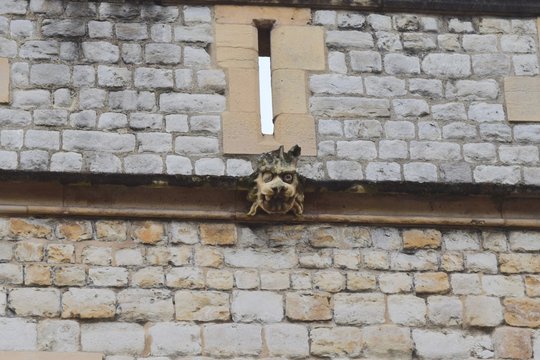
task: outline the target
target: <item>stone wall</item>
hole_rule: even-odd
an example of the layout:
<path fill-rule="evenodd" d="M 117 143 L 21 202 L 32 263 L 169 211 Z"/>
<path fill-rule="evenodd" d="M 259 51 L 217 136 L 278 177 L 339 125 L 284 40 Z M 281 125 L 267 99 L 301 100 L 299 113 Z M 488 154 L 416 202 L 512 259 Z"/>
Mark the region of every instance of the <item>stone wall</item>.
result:
<path fill-rule="evenodd" d="M 489 231 L 391 228 L 332 225 L 236 225 L 232 224 L 110 220 L 2 218 L 0 224 L 0 351 L 79 351 L 105 353 L 107 360 L 159 359 L 272 358 L 507 359 L 540 358 L 540 272 L 540 233 L 496 230 Z"/>
<path fill-rule="evenodd" d="M 223 155 L 220 116 L 227 106 L 227 73 L 216 65 L 213 44 L 213 7 L 206 7 L 74 2 L 65 0 L 5 0 L 0 2 L 0 57 L 10 59 L 11 103 L 0 105 L 0 168 L 24 170 L 163 174 L 246 175 L 252 171 L 254 156 Z M 317 179 L 352 179 L 451 182 L 479 182 L 540 184 L 539 156 L 540 125 L 528 123 L 509 123 L 504 103 L 504 77 L 539 75 L 537 19 L 434 16 L 407 14 L 381 14 L 323 10 L 312 12 L 311 24 L 325 28 L 328 71 L 309 73 L 310 113 L 316 120 L 318 156 L 304 159 L 301 168 L 306 176 Z"/>

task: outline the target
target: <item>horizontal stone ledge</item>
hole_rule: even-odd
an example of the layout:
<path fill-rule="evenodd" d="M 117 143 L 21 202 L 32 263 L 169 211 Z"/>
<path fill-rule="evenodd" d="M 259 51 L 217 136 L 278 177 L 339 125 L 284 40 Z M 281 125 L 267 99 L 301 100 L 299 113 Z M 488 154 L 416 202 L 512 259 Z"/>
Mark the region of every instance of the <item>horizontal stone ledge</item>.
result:
<path fill-rule="evenodd" d="M 540 15 L 540 3 L 536 0 L 515 0 L 511 1 L 505 0 L 152 0 L 148 2 L 155 2 L 165 5 L 191 4 L 196 5 L 248 5 L 305 7 L 316 9 L 337 9 L 362 11 L 428 13 L 472 15 L 490 15 L 531 17 Z"/>
<path fill-rule="evenodd" d="M 150 174 L 92 173 L 87 173 L 36 171 L 0 170 L 0 182 L 25 182 L 48 183 L 55 182 L 62 185 L 88 186 L 93 185 L 121 185 L 129 187 L 139 186 L 158 187 L 215 187 L 230 190 L 250 190 L 254 180 L 249 176 L 242 177 L 224 176 L 178 175 Z M 459 195 L 481 195 L 502 196 L 521 195 L 540 196 L 540 186 L 520 184 L 516 185 L 487 183 L 452 183 L 430 182 L 392 181 L 340 180 L 318 180 L 303 178 L 306 192 L 339 192 L 376 194 L 377 193 Z"/>
<path fill-rule="evenodd" d="M 282 215 L 270 215 L 260 212 L 254 216 L 246 216 L 251 204 L 247 199 L 247 189 L 215 185 L 168 186 L 163 184 L 151 185 L 93 184 L 89 182 L 62 183 L 57 180 L 42 181 L 30 180 L 0 180 L 0 216 L 36 216 L 106 218 L 147 218 L 195 221 L 221 221 L 243 223 L 348 223 L 411 227 L 438 226 L 468 228 L 515 228 L 540 229 L 540 193 L 482 194 L 401 193 L 391 192 L 365 192 L 365 188 L 356 187 L 356 191 L 319 190 L 306 192 L 304 216 L 296 217 L 290 214 Z"/>

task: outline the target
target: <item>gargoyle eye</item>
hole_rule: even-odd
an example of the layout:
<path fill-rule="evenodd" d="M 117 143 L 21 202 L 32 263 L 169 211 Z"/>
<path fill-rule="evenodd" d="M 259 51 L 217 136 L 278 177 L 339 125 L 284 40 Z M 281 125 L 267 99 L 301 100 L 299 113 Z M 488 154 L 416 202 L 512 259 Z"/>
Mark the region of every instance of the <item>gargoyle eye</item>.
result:
<path fill-rule="evenodd" d="M 273 174 L 269 172 L 266 172 L 262 174 L 262 178 L 264 182 L 270 182 L 274 177 L 274 175 Z"/>
<path fill-rule="evenodd" d="M 283 177 L 283 181 L 287 183 L 291 183 L 293 180 L 293 175 L 291 174 L 284 174 Z"/>

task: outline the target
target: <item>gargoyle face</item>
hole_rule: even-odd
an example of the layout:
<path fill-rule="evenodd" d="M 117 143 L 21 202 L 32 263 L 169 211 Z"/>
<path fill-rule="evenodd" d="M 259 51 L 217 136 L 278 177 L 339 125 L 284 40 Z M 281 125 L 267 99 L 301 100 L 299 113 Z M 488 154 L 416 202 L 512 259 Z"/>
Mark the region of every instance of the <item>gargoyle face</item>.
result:
<path fill-rule="evenodd" d="M 248 197 L 253 203 L 252 207 L 248 215 L 254 215 L 259 207 L 269 214 L 279 213 L 284 214 L 292 210 L 296 216 L 303 213 L 303 191 L 296 171 L 297 161 L 301 151 L 300 147 L 295 146 L 285 154 L 282 146 L 277 150 L 263 154 L 259 160 L 255 185 Z"/>

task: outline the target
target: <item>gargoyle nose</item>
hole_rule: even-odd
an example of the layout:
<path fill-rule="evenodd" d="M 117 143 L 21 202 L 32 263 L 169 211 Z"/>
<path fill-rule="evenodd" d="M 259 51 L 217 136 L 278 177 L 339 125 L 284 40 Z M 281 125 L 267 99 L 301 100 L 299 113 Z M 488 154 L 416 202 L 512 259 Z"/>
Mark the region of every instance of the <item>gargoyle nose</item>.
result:
<path fill-rule="evenodd" d="M 283 185 L 279 184 L 281 185 L 274 186 L 273 189 L 275 193 L 279 193 L 280 192 L 284 189 Z"/>

